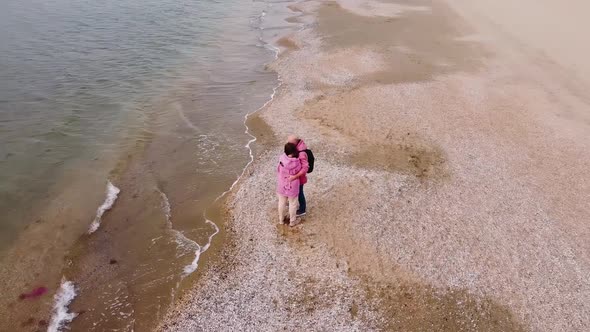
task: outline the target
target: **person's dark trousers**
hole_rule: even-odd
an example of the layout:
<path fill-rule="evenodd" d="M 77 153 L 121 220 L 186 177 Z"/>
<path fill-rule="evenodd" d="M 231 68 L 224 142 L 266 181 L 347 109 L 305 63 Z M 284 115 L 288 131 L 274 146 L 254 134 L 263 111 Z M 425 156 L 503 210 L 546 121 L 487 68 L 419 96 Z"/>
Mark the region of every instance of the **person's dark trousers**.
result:
<path fill-rule="evenodd" d="M 304 193 L 304 185 L 302 184 L 301 183 L 300 187 L 298 199 L 299 203 L 299 207 L 297 213 L 297 214 L 301 214 L 306 212 L 306 201 Z"/>

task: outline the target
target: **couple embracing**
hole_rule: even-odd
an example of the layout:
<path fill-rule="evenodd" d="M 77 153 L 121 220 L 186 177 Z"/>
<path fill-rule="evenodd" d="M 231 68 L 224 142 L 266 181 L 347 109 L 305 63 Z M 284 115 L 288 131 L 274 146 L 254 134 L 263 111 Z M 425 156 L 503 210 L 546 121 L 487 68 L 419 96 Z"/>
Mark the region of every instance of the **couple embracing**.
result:
<path fill-rule="evenodd" d="M 277 189 L 278 203 L 279 223 L 283 224 L 286 218 L 285 209 L 288 202 L 289 220 L 289 225 L 294 226 L 298 224 L 297 217 L 303 217 L 306 213 L 306 201 L 303 189 L 307 181 L 307 174 L 313 171 L 314 158 L 313 154 L 307 147 L 303 140 L 294 135 L 290 135 L 287 142 L 284 147 L 284 153 L 280 156 L 277 168 Z"/>

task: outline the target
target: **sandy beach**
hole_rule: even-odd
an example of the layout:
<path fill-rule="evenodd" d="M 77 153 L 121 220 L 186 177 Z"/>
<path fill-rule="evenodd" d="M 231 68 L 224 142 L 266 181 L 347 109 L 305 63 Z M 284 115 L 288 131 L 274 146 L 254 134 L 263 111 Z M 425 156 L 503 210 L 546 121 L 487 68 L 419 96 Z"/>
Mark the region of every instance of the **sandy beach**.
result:
<path fill-rule="evenodd" d="M 590 112 L 588 46 L 574 34 L 588 24 L 579 20 L 584 3 L 565 4 L 547 0 L 541 2 L 479 1 L 407 1 L 342 0 L 338 1 L 305 1 L 288 5 L 293 14 L 288 21 L 302 28 L 275 41 L 281 52 L 269 69 L 277 72 L 282 82 L 273 100 L 247 120 L 251 131 L 257 136 L 255 161 L 227 197 L 223 249 L 212 253 L 195 287 L 178 300 L 158 329 L 166 331 L 280 331 L 361 331 L 378 330 L 411 331 L 590 331 Z M 286 136 L 294 132 L 304 138 L 316 157 L 316 165 L 306 188 L 309 212 L 298 227 L 276 225 L 275 164 Z"/>

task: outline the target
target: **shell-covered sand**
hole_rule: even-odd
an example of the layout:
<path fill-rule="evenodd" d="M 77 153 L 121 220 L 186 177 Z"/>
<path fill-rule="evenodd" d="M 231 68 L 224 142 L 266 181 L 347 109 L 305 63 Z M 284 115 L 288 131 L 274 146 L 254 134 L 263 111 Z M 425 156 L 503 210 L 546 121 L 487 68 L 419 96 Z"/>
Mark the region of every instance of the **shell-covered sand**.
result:
<path fill-rule="evenodd" d="M 219 259 L 211 263 L 198 283 L 169 313 L 159 329 L 170 331 L 244 331 L 310 330 L 493 331 L 523 330 L 544 331 L 590 331 L 590 127 L 589 98 L 585 81 L 576 79 L 558 63 L 497 31 L 464 18 L 441 1 L 384 1 L 348 0 L 340 2 L 309 1 L 289 5 L 294 14 L 288 21 L 301 24 L 302 29 L 277 41 L 282 53 L 269 67 L 279 73 L 282 83 L 272 102 L 248 121 L 259 141 L 257 158 L 228 198 L 227 239 Z M 301 224 L 294 228 L 276 225 L 275 164 L 286 135 L 296 133 L 304 138 L 316 156 L 316 168 L 305 188 L 309 212 Z"/>

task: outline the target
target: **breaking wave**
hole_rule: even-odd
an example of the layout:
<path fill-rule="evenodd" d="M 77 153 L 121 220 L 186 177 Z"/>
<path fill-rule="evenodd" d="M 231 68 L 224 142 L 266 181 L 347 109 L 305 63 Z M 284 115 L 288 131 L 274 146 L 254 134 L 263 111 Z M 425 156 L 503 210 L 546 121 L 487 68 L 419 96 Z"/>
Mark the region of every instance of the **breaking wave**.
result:
<path fill-rule="evenodd" d="M 107 211 L 111 209 L 115 202 L 121 190 L 115 186 L 109 181 L 107 183 L 106 198 L 102 205 L 98 209 L 95 218 L 89 227 L 88 234 L 92 234 L 94 232 L 99 228 L 102 216 Z"/>
<path fill-rule="evenodd" d="M 72 313 L 68 312 L 68 306 L 77 295 L 75 285 L 70 281 L 63 279 L 62 280 L 60 287 L 54 298 L 54 304 L 51 318 L 47 332 L 60 332 L 70 322 L 77 316 L 77 313 Z"/>

